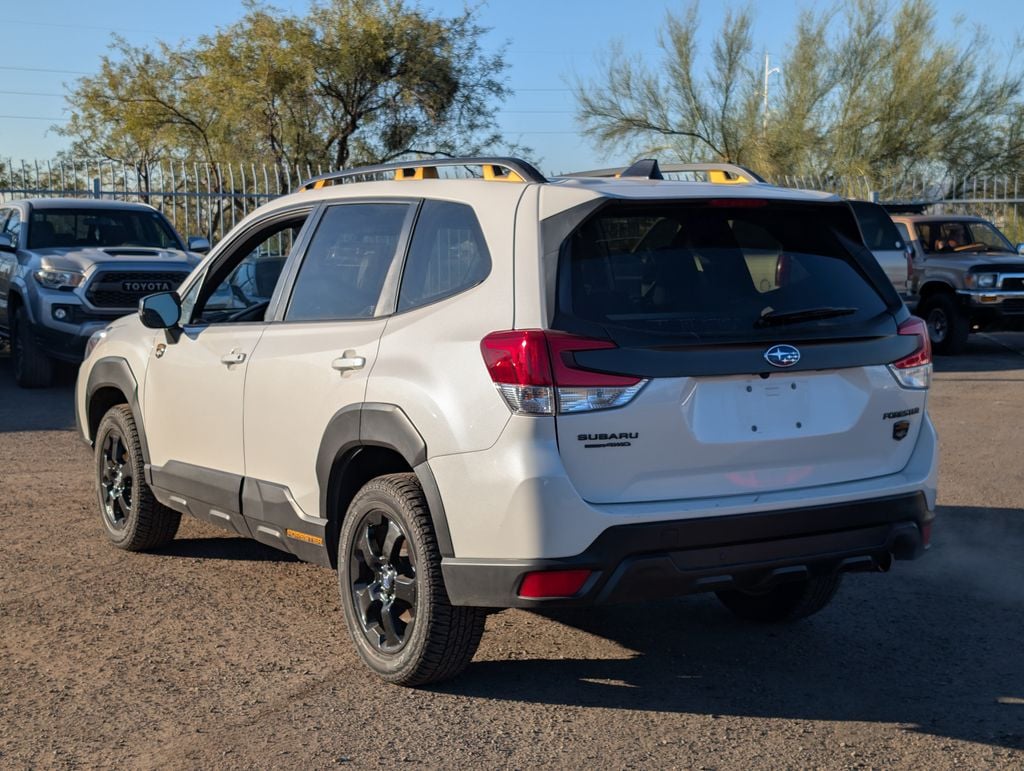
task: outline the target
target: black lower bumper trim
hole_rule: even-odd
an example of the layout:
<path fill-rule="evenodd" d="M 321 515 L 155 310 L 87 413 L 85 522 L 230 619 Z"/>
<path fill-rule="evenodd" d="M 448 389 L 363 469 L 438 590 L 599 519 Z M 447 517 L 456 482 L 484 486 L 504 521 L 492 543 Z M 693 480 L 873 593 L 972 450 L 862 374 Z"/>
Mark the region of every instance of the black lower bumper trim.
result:
<path fill-rule="evenodd" d="M 888 569 L 891 559 L 915 559 L 926 548 L 924 532 L 935 516 L 921 493 L 840 504 L 751 514 L 617 526 L 604 531 L 582 554 L 560 559 L 514 560 L 445 559 L 441 567 L 452 604 L 491 607 L 528 607 L 633 602 L 729 588 L 762 588 L 787 580 L 840 571 Z M 536 599 L 518 597 L 518 589 L 524 575 L 534 570 L 589 569 L 594 573 L 575 597 Z"/>

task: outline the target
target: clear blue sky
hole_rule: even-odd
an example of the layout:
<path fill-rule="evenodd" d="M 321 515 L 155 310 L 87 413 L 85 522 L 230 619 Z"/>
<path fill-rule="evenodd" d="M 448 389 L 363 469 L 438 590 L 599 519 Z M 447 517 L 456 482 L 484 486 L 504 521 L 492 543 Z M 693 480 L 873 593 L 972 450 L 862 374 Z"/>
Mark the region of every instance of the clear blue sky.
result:
<path fill-rule="evenodd" d="M 234 21 L 244 13 L 241 0 L 177 0 L 168 4 L 137 0 L 36 0 L 20 3 L 4 0 L 4 40 L 0 48 L 0 158 L 46 159 L 64 147 L 65 141 L 48 129 L 65 115 L 64 93 L 77 77 L 95 71 L 113 32 L 121 35 L 141 46 L 158 40 L 189 40 Z M 630 52 L 654 54 L 657 34 L 667 8 L 682 10 L 686 4 L 681 0 L 490 0 L 478 16 L 483 25 L 493 28 L 487 39 L 495 45 L 508 40 L 508 83 L 516 93 L 498 115 L 505 135 L 535 149 L 544 171 L 552 172 L 606 165 L 622 159 L 602 157 L 577 130 L 569 84 L 577 74 L 585 78 L 594 72 L 611 40 L 619 37 Z M 1015 37 L 1024 34 L 1024 0 L 933 0 L 940 13 L 939 34 L 952 38 L 970 33 L 953 22 L 957 15 L 988 30 L 998 51 L 1008 52 Z M 763 0 L 751 3 L 757 14 L 755 37 L 757 48 L 782 56 L 800 8 L 822 6 L 811 1 Z M 700 7 L 705 42 L 720 24 L 726 4 L 705 0 Z M 463 3 L 455 0 L 421 0 L 424 7 L 450 14 L 462 8 Z M 299 13 L 307 9 L 308 0 L 278 0 L 272 5 Z"/>

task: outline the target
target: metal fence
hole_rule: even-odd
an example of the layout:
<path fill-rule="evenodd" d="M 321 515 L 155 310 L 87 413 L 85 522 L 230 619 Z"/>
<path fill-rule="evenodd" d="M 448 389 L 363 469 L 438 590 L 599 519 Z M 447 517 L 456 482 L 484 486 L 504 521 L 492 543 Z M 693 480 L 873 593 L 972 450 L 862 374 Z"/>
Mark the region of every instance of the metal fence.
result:
<path fill-rule="evenodd" d="M 940 214 L 968 214 L 985 217 L 996 224 L 1014 243 L 1024 242 L 1024 173 L 997 175 L 946 176 L 941 178 L 910 177 L 873 183 L 866 177 L 841 178 L 813 175 L 782 175 L 770 181 L 784 186 L 833 192 L 848 198 L 889 202 L 929 202 L 928 212 Z"/>
<path fill-rule="evenodd" d="M 321 167 L 254 164 L 224 164 L 181 161 L 141 164 L 113 161 L 0 161 L 0 201 L 31 196 L 95 197 L 147 203 L 162 211 L 183 235 L 202 235 L 216 242 L 248 213 L 265 202 L 292 191 L 304 180 L 330 170 Z M 779 175 L 770 181 L 783 186 L 827 191 L 862 200 L 930 202 L 930 212 L 978 214 L 994 221 L 1014 243 L 1024 241 L 1024 173 L 996 176 L 949 177 L 934 179 L 915 177 L 873 182 L 866 177 L 839 177 L 824 175 Z"/>
<path fill-rule="evenodd" d="M 306 179 L 326 171 L 318 167 L 256 164 L 217 164 L 179 161 L 147 164 L 133 164 L 115 161 L 68 161 L 0 161 L 0 202 L 21 197 L 55 197 L 98 198 L 146 203 L 163 212 L 182 235 L 202 235 L 215 242 L 250 212 L 265 202 L 288 193 Z"/>

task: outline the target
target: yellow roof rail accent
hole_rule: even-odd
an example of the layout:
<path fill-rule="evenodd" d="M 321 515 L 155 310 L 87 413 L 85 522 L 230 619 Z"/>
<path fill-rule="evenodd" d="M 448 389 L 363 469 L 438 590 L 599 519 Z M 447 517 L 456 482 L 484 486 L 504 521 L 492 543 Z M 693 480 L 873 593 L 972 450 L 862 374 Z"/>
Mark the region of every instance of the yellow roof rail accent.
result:
<path fill-rule="evenodd" d="M 716 168 L 707 170 L 708 178 L 710 182 L 717 184 L 749 184 L 754 181 L 745 176 L 734 172 Z"/>
<path fill-rule="evenodd" d="M 528 162 L 517 157 L 461 157 L 407 161 L 360 167 L 325 174 L 303 181 L 294 192 L 313 190 L 336 184 L 388 180 L 439 179 L 438 169 L 445 167 L 479 167 L 484 180 L 524 183 L 548 183 L 544 175 Z"/>
<path fill-rule="evenodd" d="M 671 163 L 659 164 L 649 159 L 639 161 L 629 168 L 617 167 L 576 172 L 564 175 L 564 177 L 604 178 L 645 177 L 649 179 L 658 179 L 660 174 L 676 173 L 703 174 L 709 182 L 715 184 L 766 184 L 766 180 L 751 170 L 733 163 L 723 162 L 691 163 Z"/>
<path fill-rule="evenodd" d="M 516 182 L 524 182 L 525 180 L 515 171 L 502 166 L 491 164 L 482 164 L 483 180 L 495 181 Z"/>
<path fill-rule="evenodd" d="M 415 167 L 405 167 L 395 169 L 395 180 L 411 180 L 438 179 L 439 177 L 437 169 L 433 167 L 428 167 L 419 166 Z"/>

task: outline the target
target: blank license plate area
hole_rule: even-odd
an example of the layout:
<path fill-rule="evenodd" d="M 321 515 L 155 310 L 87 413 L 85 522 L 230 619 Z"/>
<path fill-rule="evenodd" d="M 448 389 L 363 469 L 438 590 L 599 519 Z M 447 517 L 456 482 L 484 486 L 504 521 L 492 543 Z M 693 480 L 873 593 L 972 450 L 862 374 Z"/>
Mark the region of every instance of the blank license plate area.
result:
<path fill-rule="evenodd" d="M 707 380 L 699 383 L 684 406 L 684 413 L 696 438 L 703 443 L 748 442 L 797 439 L 847 430 L 855 424 L 867 401 L 867 395 L 835 374 L 818 374 L 809 376 Z"/>

